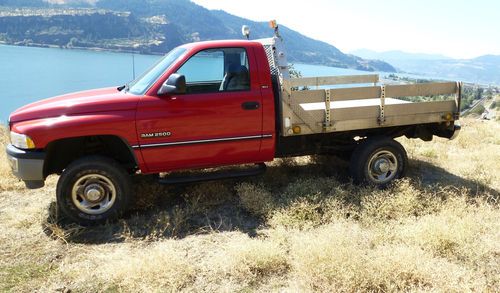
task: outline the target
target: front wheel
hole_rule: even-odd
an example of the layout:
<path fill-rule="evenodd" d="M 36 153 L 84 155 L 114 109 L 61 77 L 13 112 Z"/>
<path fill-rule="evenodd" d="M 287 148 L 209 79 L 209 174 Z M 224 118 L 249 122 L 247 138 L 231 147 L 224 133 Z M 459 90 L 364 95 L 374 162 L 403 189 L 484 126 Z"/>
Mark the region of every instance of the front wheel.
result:
<path fill-rule="evenodd" d="M 116 162 L 108 158 L 99 156 L 92 156 L 80 159 L 70 164 L 64 171 L 59 179 L 56 192 L 58 204 L 62 212 L 70 219 L 82 225 L 91 225 L 103 223 L 107 220 L 115 219 L 125 212 L 130 202 L 132 189 L 129 176 L 121 166 Z"/>
<path fill-rule="evenodd" d="M 385 138 L 379 138 L 365 141 L 356 148 L 352 155 L 350 165 L 350 173 L 355 183 L 359 184 L 364 183 L 385 187 L 391 182 L 396 179 L 403 177 L 406 171 L 408 161 L 406 152 L 401 144 L 391 139 Z"/>

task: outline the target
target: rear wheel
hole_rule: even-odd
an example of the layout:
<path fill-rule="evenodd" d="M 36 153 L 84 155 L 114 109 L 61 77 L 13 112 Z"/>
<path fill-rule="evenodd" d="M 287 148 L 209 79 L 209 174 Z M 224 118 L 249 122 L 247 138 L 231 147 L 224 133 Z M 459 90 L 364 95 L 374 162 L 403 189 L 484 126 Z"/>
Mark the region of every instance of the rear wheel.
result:
<path fill-rule="evenodd" d="M 377 185 L 383 187 L 394 180 L 404 176 L 408 162 L 406 152 L 401 144 L 389 138 L 380 138 L 368 140 L 360 144 L 354 151 L 351 158 L 350 167 L 350 173 L 355 183 L 359 184 L 363 183 Z"/>
<path fill-rule="evenodd" d="M 94 156 L 80 159 L 69 165 L 64 171 L 59 179 L 56 190 L 58 203 L 61 210 L 67 217 L 76 222 L 83 225 L 90 225 L 102 223 L 108 220 L 118 218 L 127 208 L 131 198 L 131 179 L 122 167 L 116 162 L 106 157 Z"/>

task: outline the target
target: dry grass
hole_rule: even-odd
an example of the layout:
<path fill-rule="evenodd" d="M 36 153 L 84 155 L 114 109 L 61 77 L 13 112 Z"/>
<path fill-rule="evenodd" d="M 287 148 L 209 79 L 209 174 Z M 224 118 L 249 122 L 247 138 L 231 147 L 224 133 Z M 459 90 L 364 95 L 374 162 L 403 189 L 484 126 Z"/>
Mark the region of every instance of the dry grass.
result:
<path fill-rule="evenodd" d="M 78 292 L 251 291 L 331 291 L 419 292 L 423 291 L 456 292 L 470 291 L 497 292 L 500 287 L 500 213 L 499 205 L 500 175 L 500 123 L 466 120 L 460 138 L 451 142 L 440 138 L 430 143 L 402 139 L 410 157 L 409 177 L 384 190 L 352 186 L 346 176 L 346 165 L 334 159 L 321 157 L 277 160 L 271 164 L 265 176 L 250 179 L 198 184 L 182 187 L 162 187 L 153 184 L 154 177 L 136 178 L 140 200 L 134 210 L 124 219 L 115 223 L 85 229 L 58 218 L 54 203 L 55 176 L 43 190 L 27 191 L 10 174 L 2 148 L 0 152 L 0 291 L 74 291 Z"/>
<path fill-rule="evenodd" d="M 4 149 L 5 144 L 9 142 L 8 134 L 6 128 L 0 124 L 0 192 L 11 190 L 18 190 L 23 188 L 25 184 L 23 184 L 11 176 L 10 168 L 7 162 L 6 155 Z"/>

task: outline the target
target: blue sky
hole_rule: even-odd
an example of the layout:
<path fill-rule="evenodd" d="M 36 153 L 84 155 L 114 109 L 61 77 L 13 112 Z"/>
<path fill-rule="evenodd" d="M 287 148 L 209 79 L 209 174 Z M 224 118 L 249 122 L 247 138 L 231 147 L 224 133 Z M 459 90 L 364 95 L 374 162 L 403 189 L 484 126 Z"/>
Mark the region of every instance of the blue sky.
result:
<path fill-rule="evenodd" d="M 455 58 L 471 58 L 487 54 L 500 55 L 500 1 L 488 0 L 467 1 L 463 0 L 404 0 L 400 1 L 392 0 L 329 0 L 286 1 L 258 0 L 245 1 L 227 0 L 192 0 L 196 3 L 210 9 L 221 9 L 236 15 L 258 21 L 265 21 L 273 19 L 308 36 L 327 42 L 346 52 L 361 48 L 365 48 L 378 51 L 397 50 L 412 52 L 443 54 Z"/>

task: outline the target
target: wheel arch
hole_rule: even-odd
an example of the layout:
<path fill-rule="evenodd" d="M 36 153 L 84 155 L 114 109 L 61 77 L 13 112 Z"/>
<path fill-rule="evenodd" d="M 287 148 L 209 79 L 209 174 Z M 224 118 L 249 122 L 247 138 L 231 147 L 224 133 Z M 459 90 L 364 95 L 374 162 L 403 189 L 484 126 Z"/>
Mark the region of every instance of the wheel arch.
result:
<path fill-rule="evenodd" d="M 93 136 L 87 136 L 67 138 L 56 140 L 49 143 L 45 148 L 46 156 L 44 167 L 44 178 L 51 174 L 60 174 L 70 164 L 74 161 L 84 156 L 97 155 L 104 156 L 113 159 L 125 168 L 130 174 L 137 170 L 139 162 L 131 146 L 121 137 L 114 135 L 97 135 Z"/>

